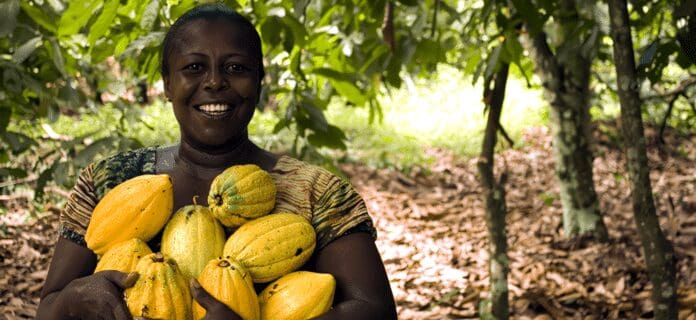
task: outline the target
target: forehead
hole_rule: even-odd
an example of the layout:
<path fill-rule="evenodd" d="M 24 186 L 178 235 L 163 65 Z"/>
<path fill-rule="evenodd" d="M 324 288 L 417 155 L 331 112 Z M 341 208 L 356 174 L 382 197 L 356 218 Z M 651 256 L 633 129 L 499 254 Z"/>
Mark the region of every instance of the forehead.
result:
<path fill-rule="evenodd" d="M 242 50 L 251 55 L 255 55 L 259 45 L 254 36 L 255 30 L 243 25 L 239 22 L 220 18 L 212 19 L 198 19 L 191 21 L 180 28 L 174 42 L 173 51 L 184 53 L 193 50 L 199 51 L 205 49 L 233 48 L 236 50 Z"/>

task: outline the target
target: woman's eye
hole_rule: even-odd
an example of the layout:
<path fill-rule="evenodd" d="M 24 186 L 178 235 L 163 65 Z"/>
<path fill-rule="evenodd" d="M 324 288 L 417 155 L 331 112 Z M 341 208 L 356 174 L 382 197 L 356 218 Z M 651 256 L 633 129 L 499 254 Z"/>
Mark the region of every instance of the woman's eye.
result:
<path fill-rule="evenodd" d="M 225 66 L 225 71 L 229 73 L 237 73 L 244 72 L 246 69 L 243 65 L 239 64 L 230 64 Z"/>
<path fill-rule="evenodd" d="M 197 63 L 192 63 L 194 64 L 190 64 L 185 67 L 185 70 L 189 71 L 194 72 L 200 71 L 202 69 L 202 65 Z"/>

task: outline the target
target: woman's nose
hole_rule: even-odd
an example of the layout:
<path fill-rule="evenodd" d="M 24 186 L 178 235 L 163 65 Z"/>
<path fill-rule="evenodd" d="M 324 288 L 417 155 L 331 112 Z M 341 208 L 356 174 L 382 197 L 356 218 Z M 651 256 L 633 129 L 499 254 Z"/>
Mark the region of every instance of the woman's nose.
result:
<path fill-rule="evenodd" d="M 215 69 L 211 69 L 206 78 L 204 84 L 204 89 L 215 91 L 219 91 L 227 88 L 228 84 L 226 79 L 221 71 Z"/>

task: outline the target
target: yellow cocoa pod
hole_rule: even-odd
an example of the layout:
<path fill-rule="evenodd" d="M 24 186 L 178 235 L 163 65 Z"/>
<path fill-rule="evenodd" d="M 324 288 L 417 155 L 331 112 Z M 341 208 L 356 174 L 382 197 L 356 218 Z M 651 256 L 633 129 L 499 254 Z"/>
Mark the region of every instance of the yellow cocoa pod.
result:
<path fill-rule="evenodd" d="M 253 220 L 243 225 L 232 234 L 226 242 L 223 251 L 223 255 L 241 263 L 250 273 L 255 283 L 265 283 L 276 279 L 301 267 L 311 256 L 316 245 L 316 234 L 311 224 L 304 218 L 296 214 L 284 213 L 274 213 Z"/>
<path fill-rule="evenodd" d="M 237 227 L 252 219 L 260 217 L 269 213 L 275 205 L 276 189 L 273 179 L 266 171 L 253 164 L 236 165 L 226 169 L 213 180 L 208 197 L 208 204 L 215 217 L 224 225 L 228 227 Z"/>
<path fill-rule="evenodd" d="M 93 211 L 85 236 L 85 240 L 88 247 L 99 256 L 103 255 L 110 247 L 118 243 L 134 238 L 138 238 L 144 241 L 149 241 L 163 228 L 171 215 L 173 206 L 173 191 L 171 179 L 168 175 L 143 175 L 127 180 L 110 190 L 99 202 Z"/>
<path fill-rule="evenodd" d="M 250 274 L 238 262 L 220 257 L 209 261 L 198 278 L 198 281 L 205 290 L 217 300 L 223 303 L 245 320 L 259 320 L 260 314 L 258 298 L 253 285 Z M 200 319 L 205 316 L 206 312 L 204 308 L 194 301 L 194 319 Z"/>
<path fill-rule="evenodd" d="M 142 258 L 136 267 L 136 271 L 139 275 L 138 279 L 134 285 L 124 291 L 126 303 L 132 316 L 137 317 L 146 317 L 152 319 L 169 319 L 173 320 L 184 319 L 192 319 L 192 300 L 187 282 L 179 270 L 174 260 L 165 257 L 160 253 L 153 253 Z"/>
<path fill-rule="evenodd" d="M 222 226 L 213 216 L 207 207 L 195 204 L 194 198 L 194 204 L 183 207 L 176 211 L 165 227 L 161 241 L 161 252 L 166 256 L 175 260 L 181 272 L 188 278 L 196 278 L 210 260 L 220 256 L 226 239 Z"/>
<path fill-rule="evenodd" d="M 285 275 L 267 286 L 259 295 L 259 300 L 261 312 L 261 319 L 266 320 L 303 320 L 313 318 L 321 315 L 326 312 L 331 308 L 333 301 L 335 289 L 335 279 L 331 274 L 319 273 L 304 271 L 297 271 Z"/>
<path fill-rule="evenodd" d="M 148 245 L 143 241 L 137 238 L 132 238 L 132 239 L 119 243 L 110 248 L 100 259 L 95 269 L 95 273 L 104 270 L 116 270 L 121 272 L 128 273 L 135 271 L 138 261 L 143 257 L 152 253 L 152 252 Z"/>

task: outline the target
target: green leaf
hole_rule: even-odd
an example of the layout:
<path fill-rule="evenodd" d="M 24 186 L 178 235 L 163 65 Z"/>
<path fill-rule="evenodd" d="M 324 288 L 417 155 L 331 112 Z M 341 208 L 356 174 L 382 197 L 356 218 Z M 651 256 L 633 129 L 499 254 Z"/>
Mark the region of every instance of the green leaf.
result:
<path fill-rule="evenodd" d="M 6 131 L 0 135 L 0 139 L 1 138 L 9 145 L 11 150 L 13 154 L 18 154 L 24 152 L 32 146 L 38 144 L 32 138 L 24 134 L 10 131 Z"/>
<path fill-rule="evenodd" d="M 135 40 L 130 43 L 120 56 L 127 56 L 125 57 L 135 56 L 139 55 L 143 49 L 150 47 L 158 47 L 161 43 L 166 33 L 159 31 L 157 32 L 151 32 L 145 35 L 139 37 Z"/>
<path fill-rule="evenodd" d="M 6 133 L 6 129 L 9 124 L 10 119 L 12 114 L 12 110 L 10 106 L 2 104 L 1 106 L 0 104 L 0 134 Z"/>
<path fill-rule="evenodd" d="M 177 19 L 187 11 L 194 7 L 196 4 L 196 0 L 184 0 L 175 5 L 171 6 L 170 9 L 170 16 L 172 20 L 176 20 Z"/>
<path fill-rule="evenodd" d="M 326 77 L 330 79 L 338 80 L 343 81 L 347 81 L 351 80 L 351 76 L 345 73 L 342 73 L 333 69 L 325 68 L 316 68 L 311 70 L 311 74 L 312 73 Z"/>
<path fill-rule="evenodd" d="M 642 53 L 637 67 L 649 66 L 652 62 L 655 55 L 657 51 L 658 45 L 658 41 L 653 41 Z"/>
<path fill-rule="evenodd" d="M 16 179 L 21 179 L 27 177 L 28 175 L 26 171 L 20 168 L 10 167 L 4 167 L 0 168 L 0 176 L 5 177 L 11 176 Z"/>
<path fill-rule="evenodd" d="M 489 57 L 489 58 L 486 63 L 486 66 L 484 74 L 484 79 L 486 79 L 490 78 L 497 68 L 497 65 L 499 61 L 499 59 L 503 46 L 497 46 L 493 51 Z"/>
<path fill-rule="evenodd" d="M 160 53 L 159 51 L 155 51 L 152 58 L 149 63 L 146 70 L 148 84 L 149 83 L 153 85 L 160 75 L 159 71 L 160 63 Z"/>
<path fill-rule="evenodd" d="M 3 72 L 3 86 L 12 93 L 19 94 L 21 93 L 23 88 L 20 74 L 14 69 L 7 68 Z"/>
<path fill-rule="evenodd" d="M 345 150 L 346 148 L 344 141 L 346 139 L 345 134 L 341 129 L 332 125 L 329 125 L 326 132 L 315 132 L 311 134 L 307 137 L 308 140 L 312 145 L 320 147 L 323 146 L 331 148 Z"/>
<path fill-rule="evenodd" d="M 48 52 L 57 70 L 64 76 L 68 75 L 65 68 L 65 60 L 58 42 L 53 36 L 45 44 Z"/>
<path fill-rule="evenodd" d="M 388 50 L 387 46 L 381 45 L 379 45 L 374 49 L 370 51 L 370 56 L 363 64 L 358 71 L 358 73 L 365 73 L 378 59 L 382 59 L 388 55 Z"/>
<path fill-rule="evenodd" d="M 56 27 L 55 20 L 44 13 L 41 9 L 34 6 L 24 1 L 20 1 L 20 6 L 29 17 L 35 22 L 39 25 L 44 28 L 48 31 L 52 33 L 56 33 Z"/>
<path fill-rule="evenodd" d="M 143 13 L 139 24 L 142 29 L 147 30 L 151 30 L 158 16 L 158 12 L 160 7 L 160 0 L 153 0 L 148 4 Z"/>
<path fill-rule="evenodd" d="M 513 6 L 522 17 L 526 24 L 529 31 L 531 35 L 535 35 L 542 30 L 544 22 L 544 16 L 539 12 L 531 1 L 527 0 L 512 0 Z"/>
<path fill-rule="evenodd" d="M 129 36 L 126 34 L 120 34 L 115 40 L 114 42 L 116 43 L 113 54 L 115 56 L 119 56 L 125 51 L 129 44 L 130 40 Z"/>
<path fill-rule="evenodd" d="M 59 162 L 55 161 L 51 166 L 44 170 L 40 173 L 36 183 L 35 191 L 34 196 L 35 201 L 42 201 L 44 194 L 44 190 L 46 185 L 51 178 L 56 167 Z"/>
<path fill-rule="evenodd" d="M 102 2 L 93 0 L 91 1 L 72 1 L 67 9 L 61 16 L 58 26 L 58 36 L 67 36 L 77 34 L 86 24 L 92 16 L 94 12 Z"/>
<path fill-rule="evenodd" d="M 294 43 L 302 48 L 306 42 L 307 32 L 302 24 L 293 15 L 287 15 L 282 18 L 282 20 L 284 23 L 292 33 Z"/>
<path fill-rule="evenodd" d="M 12 56 L 13 63 L 19 64 L 23 63 L 36 49 L 42 40 L 42 36 L 38 36 L 29 40 L 16 49 Z"/>
<path fill-rule="evenodd" d="M 295 46 L 290 54 L 290 59 L 289 57 L 290 62 L 289 67 L 288 69 L 294 73 L 301 75 L 302 78 L 304 78 L 304 74 L 301 68 L 300 64 L 302 56 L 302 51 L 300 47 L 296 46 L 296 48 Z"/>
<path fill-rule="evenodd" d="M 80 103 L 80 95 L 79 91 L 75 88 L 68 81 L 68 84 L 61 86 L 58 93 L 58 97 L 64 101 L 71 105 L 79 105 Z"/>
<path fill-rule="evenodd" d="M 277 17 L 266 17 L 261 24 L 260 30 L 261 36 L 265 45 L 271 48 L 274 47 L 280 43 L 282 39 L 281 36 L 281 30 L 284 28 L 280 21 Z"/>
<path fill-rule="evenodd" d="M 416 46 L 416 56 L 417 62 L 423 64 L 436 63 L 444 61 L 445 57 L 439 42 L 435 41 L 431 39 L 424 39 L 418 42 Z"/>
<path fill-rule="evenodd" d="M 417 6 L 419 3 L 419 1 L 415 0 L 398 0 L 396 1 L 407 6 Z"/>
<path fill-rule="evenodd" d="M 15 29 L 16 25 L 16 21 L 20 6 L 18 0 L 6 0 L 0 3 L 0 37 L 3 37 L 9 34 Z"/>
<path fill-rule="evenodd" d="M 339 72 L 335 70 L 326 68 L 316 68 L 311 71 L 312 73 L 326 77 L 338 93 L 354 104 L 359 106 L 364 105 L 367 99 L 361 90 L 354 83 L 349 74 Z"/>
<path fill-rule="evenodd" d="M 508 63 L 513 63 L 518 64 L 523 56 L 524 49 L 520 43 L 515 31 L 513 30 L 508 30 L 505 34 L 505 40 L 503 44 L 504 46 L 505 52 L 503 60 Z"/>
<path fill-rule="evenodd" d="M 79 167 L 85 167 L 94 160 L 95 156 L 99 154 L 108 152 L 113 149 L 115 144 L 119 138 L 114 136 L 110 136 L 97 140 L 93 142 L 82 150 L 78 152 L 74 159 L 75 165 Z"/>
<path fill-rule="evenodd" d="M 291 122 L 287 119 L 285 118 L 281 118 L 274 126 L 273 130 L 273 134 L 278 134 L 282 129 L 287 128 L 288 128 Z"/>
<path fill-rule="evenodd" d="M 93 47 L 96 41 L 106 34 L 114 20 L 117 14 L 117 11 L 120 4 L 120 0 L 109 0 L 104 6 L 98 18 L 92 25 L 89 32 L 88 39 L 89 44 Z"/>
<path fill-rule="evenodd" d="M 57 13 L 61 13 L 65 8 L 63 2 L 62 4 L 62 0 L 46 0 L 46 1 L 52 9 L 53 11 Z M 67 2 L 69 1 L 64 1 Z"/>
<path fill-rule="evenodd" d="M 400 76 L 401 66 L 402 61 L 400 56 L 390 56 L 389 62 L 385 71 L 384 77 L 387 83 L 392 86 L 399 89 L 402 83 L 402 80 Z"/>
<path fill-rule="evenodd" d="M 90 49 L 90 63 L 95 64 L 105 61 L 109 57 L 116 55 L 115 50 L 116 52 L 116 44 L 111 39 L 107 39 L 104 41 L 99 41 L 94 45 Z"/>
<path fill-rule="evenodd" d="M 312 123 L 312 129 L 317 129 L 314 131 L 323 132 L 327 132 L 328 128 L 328 123 L 324 115 L 322 110 L 313 105 L 310 100 L 303 100 L 302 107 L 307 113 Z"/>

